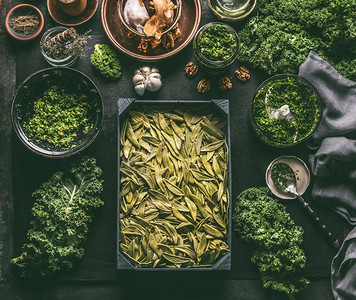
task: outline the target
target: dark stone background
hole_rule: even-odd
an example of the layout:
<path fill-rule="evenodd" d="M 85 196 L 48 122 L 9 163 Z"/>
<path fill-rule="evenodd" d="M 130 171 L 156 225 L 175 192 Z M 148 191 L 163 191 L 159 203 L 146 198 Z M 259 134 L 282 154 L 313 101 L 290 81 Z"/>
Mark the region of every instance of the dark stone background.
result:
<path fill-rule="evenodd" d="M 10 259 L 20 254 L 22 244 L 25 240 L 30 218 L 30 211 L 32 204 L 31 193 L 57 169 L 68 163 L 69 159 L 56 160 L 43 158 L 32 153 L 21 144 L 12 130 L 10 118 L 10 106 L 15 88 L 33 72 L 48 67 L 40 52 L 39 39 L 29 42 L 17 42 L 7 35 L 4 24 L 6 14 L 14 5 L 25 1 L 0 1 L 1 16 L 0 35 L 0 222 L 0 299 L 208 299 L 239 299 L 243 300 L 282 299 L 286 297 L 262 288 L 257 268 L 250 262 L 251 248 L 233 232 L 232 270 L 227 272 L 117 272 L 116 267 L 116 211 L 117 141 L 116 102 L 119 97 L 136 97 L 131 80 L 134 70 L 143 64 L 120 54 L 123 70 L 123 77 L 116 83 L 108 83 L 95 74 L 89 62 L 89 57 L 95 43 L 108 42 L 101 25 L 100 16 L 100 5 L 93 19 L 77 28 L 82 33 L 91 28 L 92 37 L 85 52 L 86 57 L 79 59 L 73 67 L 87 74 L 98 86 L 104 99 L 105 113 L 102 130 L 96 140 L 84 153 L 95 157 L 103 171 L 105 183 L 102 198 L 106 204 L 98 213 L 91 227 L 86 246 L 86 254 L 73 271 L 50 280 L 30 281 L 19 279 L 10 265 Z M 196 90 L 197 82 L 208 75 L 200 71 L 195 79 L 185 78 L 183 70 L 188 61 L 195 61 L 191 44 L 186 49 L 171 59 L 153 65 L 160 69 L 164 85 L 157 94 L 147 95 L 143 99 L 185 100 L 229 98 L 231 119 L 232 189 L 232 202 L 240 192 L 249 187 L 265 185 L 264 174 L 267 166 L 277 156 L 289 154 L 307 160 L 309 152 L 303 145 L 290 149 L 272 149 L 260 143 L 249 128 L 249 113 L 251 100 L 256 88 L 269 76 L 251 68 L 251 80 L 243 84 L 233 76 L 233 89 L 224 93 L 217 88 L 217 78 L 211 78 L 213 87 L 210 93 L 201 96 Z M 332 299 L 330 283 L 330 263 L 336 252 L 321 236 L 311 219 L 297 202 L 285 200 L 284 203 L 295 222 L 303 227 L 305 231 L 303 247 L 308 259 L 305 274 L 311 281 L 311 285 L 295 298 L 306 300 L 325 300 Z M 347 224 L 337 215 L 310 201 L 315 210 L 327 221 L 330 227 L 342 239 L 349 230 Z M 45 15 L 45 30 L 56 25 L 47 12 L 46 0 L 26 1 L 37 5 Z M 208 7 L 207 0 L 202 0 L 202 24 L 217 20 Z M 225 74 L 230 77 L 239 65 L 238 60 Z M 237 30 L 242 24 L 233 24 Z M 305 198 L 311 193 L 309 187 Z"/>

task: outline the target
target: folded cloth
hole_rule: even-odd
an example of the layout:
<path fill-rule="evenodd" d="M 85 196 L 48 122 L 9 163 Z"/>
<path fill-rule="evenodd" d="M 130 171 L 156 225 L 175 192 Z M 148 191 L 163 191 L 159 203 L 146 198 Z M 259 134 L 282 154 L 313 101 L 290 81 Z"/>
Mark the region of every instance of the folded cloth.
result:
<path fill-rule="evenodd" d="M 315 52 L 311 51 L 308 56 L 307 60 L 300 66 L 299 75 L 311 83 L 317 90 L 321 98 L 323 105 L 323 113 L 321 122 L 318 128 L 317 128 L 308 142 L 308 146 L 316 150 L 325 138 L 330 137 L 350 135 L 356 136 L 356 83 L 343 77 L 328 63 L 318 56 Z"/>
<path fill-rule="evenodd" d="M 356 297 L 356 226 L 347 236 L 337 254 L 333 260 L 331 266 L 331 282 L 333 293 L 335 300 L 354 300 Z"/>
<path fill-rule="evenodd" d="M 347 220 L 351 224 L 356 225 L 356 141 L 348 139 L 344 137 L 331 137 L 324 139 L 319 149 L 315 155 L 310 156 L 310 162 L 312 171 L 316 178 L 312 192 L 312 197 L 319 202 L 328 206 Z"/>
<path fill-rule="evenodd" d="M 311 51 L 306 61 L 300 66 L 299 75 L 311 83 L 316 89 L 320 95 L 323 106 L 323 112 L 322 119 L 319 126 L 316 130 L 306 145 L 312 149 L 319 149 L 315 155 L 310 156 L 311 169 L 316 178 L 313 188 L 312 193 L 313 198 L 330 207 L 344 218 L 350 223 L 356 225 L 356 140 L 349 139 L 352 135 L 356 136 L 356 83 L 343 77 L 328 63 L 319 57 L 316 53 Z"/>

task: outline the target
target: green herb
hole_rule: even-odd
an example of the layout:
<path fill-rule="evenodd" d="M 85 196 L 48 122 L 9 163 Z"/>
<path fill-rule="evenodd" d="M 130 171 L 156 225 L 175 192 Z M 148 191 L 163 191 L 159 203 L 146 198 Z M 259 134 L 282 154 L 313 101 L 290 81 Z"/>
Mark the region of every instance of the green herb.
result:
<path fill-rule="evenodd" d="M 259 16 L 251 18 L 239 33 L 241 48 L 239 60 L 244 63 L 251 63 L 254 67 L 264 70 L 269 74 L 286 73 L 297 73 L 299 67 L 306 59 L 310 50 L 314 50 L 331 64 L 344 76 L 352 80 L 356 80 L 356 46 L 355 42 L 356 34 L 355 13 L 356 1 L 344 0 L 327 0 L 323 1 L 317 0 L 260 0 L 259 5 Z"/>
<path fill-rule="evenodd" d="M 292 178 L 292 176 L 296 176 L 290 166 L 286 163 L 276 162 L 278 163 L 274 163 L 271 169 L 271 178 L 274 184 L 279 190 L 284 191 L 288 186 L 288 182 L 290 182 Z"/>
<path fill-rule="evenodd" d="M 100 72 L 103 77 L 110 79 L 119 79 L 121 76 L 121 65 L 116 52 L 110 45 L 106 44 L 96 44 L 94 47 L 94 52 L 90 58 L 92 64 L 96 70 Z"/>
<path fill-rule="evenodd" d="M 251 188 L 244 191 L 238 196 L 233 215 L 234 225 L 234 229 L 239 232 L 243 240 L 252 243 L 255 248 L 251 261 L 256 263 L 259 269 L 264 287 L 273 289 L 285 293 L 291 297 L 301 291 L 309 284 L 308 280 L 303 277 L 301 273 L 305 266 L 306 258 L 304 252 L 299 246 L 302 242 L 303 229 L 295 224 L 283 205 L 279 203 L 277 199 L 273 198 L 268 188 Z"/>
<path fill-rule="evenodd" d="M 19 119 L 24 119 L 23 123 L 22 127 L 28 138 L 40 142 L 48 143 L 50 148 L 59 148 L 63 151 L 77 146 L 75 142 L 81 136 L 88 134 L 94 128 L 94 122 L 93 118 L 97 109 L 96 103 L 86 94 L 79 90 L 78 92 L 67 92 L 64 87 L 54 85 L 44 91 L 42 96 L 32 102 L 30 102 L 32 106 L 25 109 L 18 107 L 19 111 Z M 27 112 L 25 119 L 22 115 L 22 112 Z"/>
<path fill-rule="evenodd" d="M 217 61 L 221 61 L 226 60 L 232 56 L 236 50 L 237 46 L 237 40 L 235 35 L 227 28 L 223 26 L 219 25 L 213 25 L 203 30 L 199 36 L 197 41 L 198 47 L 202 55 L 206 58 L 210 60 Z"/>
<path fill-rule="evenodd" d="M 84 157 L 65 172 L 58 172 L 53 175 L 50 180 L 44 183 L 32 195 L 35 200 L 32 210 L 33 218 L 30 224 L 30 228 L 27 235 L 29 241 L 22 246 L 22 254 L 18 257 L 12 259 L 11 263 L 17 266 L 22 277 L 32 277 L 32 278 L 49 276 L 60 271 L 70 270 L 79 259 L 83 257 L 84 253 L 84 244 L 86 240 L 88 232 L 88 225 L 92 222 L 95 210 L 104 204 L 98 197 L 102 190 L 101 169 L 96 166 L 96 160 L 93 158 Z"/>
<path fill-rule="evenodd" d="M 253 108 L 253 114 L 256 124 L 261 132 L 274 141 L 289 144 L 297 143 L 310 135 L 317 125 L 320 115 L 320 111 L 318 99 L 316 93 L 310 90 L 308 86 L 298 81 L 292 77 L 287 78 L 272 80 L 261 88 L 254 99 Z M 268 111 L 267 107 L 271 107 L 277 109 L 287 104 L 294 119 L 293 121 L 271 117 Z M 266 104 L 266 98 L 268 99 Z"/>

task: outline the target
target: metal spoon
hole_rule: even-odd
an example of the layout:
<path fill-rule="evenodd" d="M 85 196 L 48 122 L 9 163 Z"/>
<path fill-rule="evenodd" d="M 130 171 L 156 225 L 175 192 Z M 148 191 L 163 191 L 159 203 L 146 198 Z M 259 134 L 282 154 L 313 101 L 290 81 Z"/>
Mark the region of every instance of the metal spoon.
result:
<path fill-rule="evenodd" d="M 314 211 L 298 192 L 296 188 L 296 178 L 295 174 L 293 170 L 287 163 L 281 162 L 276 162 L 271 169 L 271 174 L 273 183 L 278 190 L 295 195 L 302 204 L 303 206 L 313 218 L 323 233 L 328 238 L 331 243 L 333 247 L 338 248 L 340 247 L 340 243 L 338 239 L 331 232 L 326 225 Z"/>

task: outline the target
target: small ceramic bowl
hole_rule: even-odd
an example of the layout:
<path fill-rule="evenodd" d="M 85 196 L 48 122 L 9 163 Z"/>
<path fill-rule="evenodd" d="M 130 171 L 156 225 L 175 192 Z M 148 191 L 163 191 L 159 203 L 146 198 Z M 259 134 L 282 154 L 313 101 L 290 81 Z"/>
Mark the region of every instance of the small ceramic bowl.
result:
<path fill-rule="evenodd" d="M 64 13 L 61 8 L 60 5 L 59 1 L 55 0 L 47 0 L 47 5 L 49 14 L 50 14 L 53 19 L 53 20 L 62 25 L 69 26 L 75 26 L 80 25 L 86 22 L 90 19 L 92 18 L 96 11 L 98 6 L 98 0 L 87 0 L 87 5 L 84 11 L 79 15 L 75 16 L 71 16 Z"/>
<path fill-rule="evenodd" d="M 310 172 L 307 166 L 304 161 L 299 158 L 295 156 L 280 156 L 273 160 L 268 167 L 266 171 L 265 178 L 267 185 L 270 189 L 273 194 L 278 197 L 282 199 L 294 199 L 297 197 L 289 193 L 282 192 L 276 188 L 271 177 L 271 171 L 272 167 L 275 163 L 280 162 L 288 164 L 292 169 L 295 173 L 297 178 L 296 185 L 297 192 L 301 195 L 306 191 L 310 183 Z"/>
<path fill-rule="evenodd" d="M 5 20 L 5 25 L 6 29 L 9 34 L 9 35 L 18 40 L 23 41 L 28 41 L 33 39 L 37 37 L 41 32 L 44 26 L 44 18 L 42 13 L 38 8 L 33 5 L 29 4 L 19 4 L 11 9 L 8 13 Z M 21 33 L 17 32 L 11 27 L 10 23 L 12 19 L 21 16 L 29 15 L 27 14 L 32 14 L 38 16 L 39 20 L 39 23 L 36 29 L 32 32 L 28 34 Z"/>

